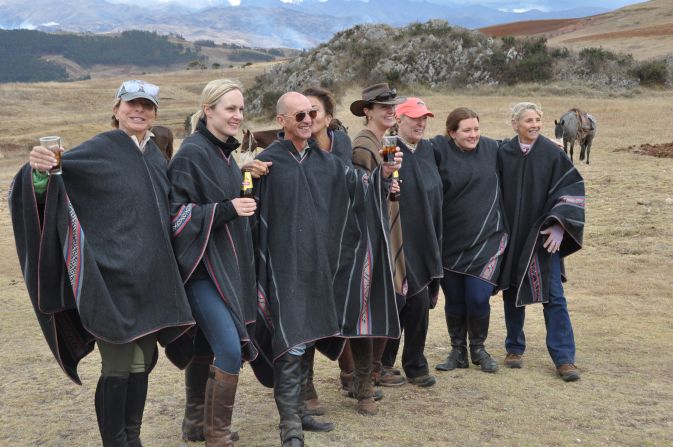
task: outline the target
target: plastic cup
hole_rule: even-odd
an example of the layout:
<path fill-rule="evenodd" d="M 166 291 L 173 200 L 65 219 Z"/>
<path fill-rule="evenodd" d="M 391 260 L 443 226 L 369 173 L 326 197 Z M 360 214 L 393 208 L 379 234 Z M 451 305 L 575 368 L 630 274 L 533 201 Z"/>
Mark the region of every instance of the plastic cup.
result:
<path fill-rule="evenodd" d="M 61 138 L 58 136 L 47 136 L 39 138 L 40 145 L 52 151 L 57 161 L 56 165 L 47 172 L 50 175 L 59 175 L 62 173 L 61 162 L 61 153 L 60 149 L 61 145 Z"/>

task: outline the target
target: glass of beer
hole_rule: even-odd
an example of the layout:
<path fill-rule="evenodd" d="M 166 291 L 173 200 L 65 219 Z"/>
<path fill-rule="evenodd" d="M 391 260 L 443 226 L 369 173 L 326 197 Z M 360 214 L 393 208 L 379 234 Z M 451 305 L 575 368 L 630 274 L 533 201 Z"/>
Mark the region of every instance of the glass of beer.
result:
<path fill-rule="evenodd" d="M 394 157 L 397 150 L 397 136 L 383 136 L 382 146 L 383 144 L 382 151 L 383 163 L 389 165 L 395 165 Z"/>
<path fill-rule="evenodd" d="M 61 164 L 61 153 L 60 149 L 61 145 L 61 140 L 59 136 L 47 136 L 40 138 L 40 145 L 52 151 L 56 160 L 56 165 L 47 172 L 50 175 L 59 175 L 62 173 Z"/>

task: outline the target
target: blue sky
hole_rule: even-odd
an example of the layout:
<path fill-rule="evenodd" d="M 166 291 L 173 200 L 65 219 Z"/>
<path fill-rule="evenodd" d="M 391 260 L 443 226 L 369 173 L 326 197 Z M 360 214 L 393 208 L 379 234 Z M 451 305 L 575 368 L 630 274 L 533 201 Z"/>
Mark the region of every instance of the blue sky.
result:
<path fill-rule="evenodd" d="M 616 9 L 628 5 L 642 2 L 644 0 L 566 0 L 562 1 L 554 0 L 472 0 L 425 0 L 433 3 L 451 5 L 483 5 L 510 12 L 524 12 L 533 9 L 545 11 L 563 10 L 578 7 L 594 6 L 609 9 Z M 199 8 L 216 6 L 245 4 L 246 0 L 108 0 L 117 3 L 126 3 L 145 6 L 151 6 L 164 5 L 168 3 L 173 3 L 190 8 Z M 286 3 L 307 3 L 311 0 L 279 0 Z M 340 1 L 338 0 L 312 0 L 313 1 Z"/>

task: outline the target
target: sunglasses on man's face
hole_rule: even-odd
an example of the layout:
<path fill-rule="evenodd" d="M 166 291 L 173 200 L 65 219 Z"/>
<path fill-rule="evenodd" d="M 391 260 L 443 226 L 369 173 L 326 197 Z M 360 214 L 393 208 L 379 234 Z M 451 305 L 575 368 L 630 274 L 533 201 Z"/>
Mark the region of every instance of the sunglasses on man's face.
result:
<path fill-rule="evenodd" d="M 308 115 L 312 120 L 316 118 L 317 114 L 317 110 L 314 109 L 307 112 L 308 111 L 300 111 L 293 114 L 283 114 L 283 116 L 287 116 L 288 117 L 293 116 L 297 122 L 302 122 L 305 118 Z"/>
<path fill-rule="evenodd" d="M 117 98 L 121 97 L 123 94 L 128 93 L 144 92 L 155 97 L 158 96 L 159 91 L 159 87 L 153 84 L 138 80 L 130 80 L 128 81 L 124 81 L 120 87 L 117 93 Z"/>

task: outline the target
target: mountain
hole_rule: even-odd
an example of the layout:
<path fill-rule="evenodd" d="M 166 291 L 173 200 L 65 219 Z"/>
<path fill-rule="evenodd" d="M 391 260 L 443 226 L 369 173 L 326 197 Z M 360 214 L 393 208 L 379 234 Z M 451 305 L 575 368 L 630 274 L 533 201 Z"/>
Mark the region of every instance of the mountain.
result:
<path fill-rule="evenodd" d="M 29 2 L 14 0 L 0 0 L 0 29 L 26 28 L 55 32 L 59 31 L 105 33 L 133 29 L 179 34 L 190 40 L 209 39 L 219 43 L 235 43 L 248 46 L 271 47 L 309 48 L 328 40 L 334 33 L 362 23 L 385 23 L 394 26 L 402 26 L 412 22 L 424 22 L 431 19 L 445 19 L 452 24 L 474 29 L 498 23 L 548 18 L 580 17 L 609 11 L 602 7 L 575 7 L 579 2 L 572 0 L 564 2 L 565 8 L 557 6 L 551 9 L 549 0 L 538 1 L 546 11 L 531 9 L 521 13 L 506 11 L 497 6 L 506 2 L 482 2 L 493 6 L 468 5 L 445 0 L 370 0 L 365 2 L 358 0 L 306 0 L 293 3 L 284 3 L 279 0 L 241 0 L 240 6 L 231 6 L 227 0 L 195 0 L 191 2 L 160 2 L 144 0 L 36 0 Z"/>

